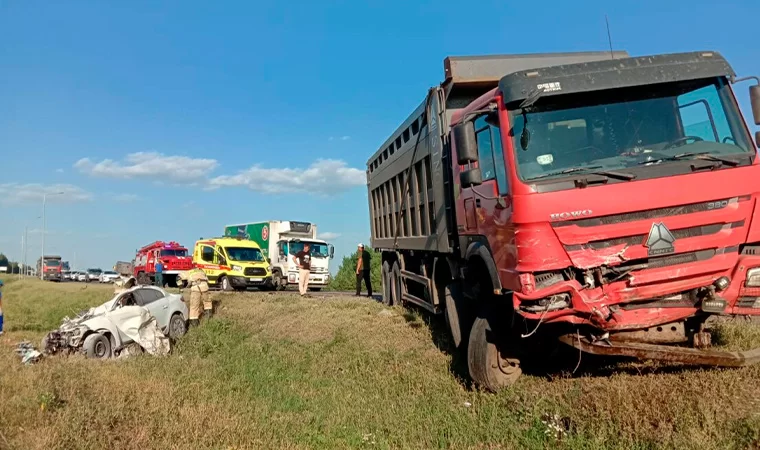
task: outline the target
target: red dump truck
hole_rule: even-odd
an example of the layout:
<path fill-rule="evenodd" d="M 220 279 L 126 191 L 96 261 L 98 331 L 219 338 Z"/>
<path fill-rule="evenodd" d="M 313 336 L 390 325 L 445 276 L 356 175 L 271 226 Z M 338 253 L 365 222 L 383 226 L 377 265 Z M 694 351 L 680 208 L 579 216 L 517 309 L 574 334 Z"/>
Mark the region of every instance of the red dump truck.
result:
<path fill-rule="evenodd" d="M 716 366 L 738 366 L 758 362 L 760 350 L 735 353 L 711 349 L 707 319 L 714 315 L 759 315 L 760 311 L 760 170 L 750 130 L 743 120 L 732 86 L 742 81 L 717 51 L 634 57 L 618 52 L 451 57 L 444 60 L 444 79 L 368 160 L 367 171 L 372 247 L 381 251 L 384 302 L 409 302 L 445 316 L 455 344 L 467 354 L 470 376 L 481 386 L 492 391 L 513 383 L 527 361 L 551 358 L 549 351 L 561 342 L 585 352 Z M 750 98 L 755 123 L 760 125 L 760 86 L 752 84 Z"/>

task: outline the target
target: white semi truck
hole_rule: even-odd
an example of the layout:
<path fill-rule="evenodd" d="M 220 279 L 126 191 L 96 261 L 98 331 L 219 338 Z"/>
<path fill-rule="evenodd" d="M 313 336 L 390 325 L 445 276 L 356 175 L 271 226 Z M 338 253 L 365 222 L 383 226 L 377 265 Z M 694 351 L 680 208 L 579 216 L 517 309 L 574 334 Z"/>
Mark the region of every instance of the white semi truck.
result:
<path fill-rule="evenodd" d="M 328 285 L 330 279 L 329 262 L 334 256 L 334 247 L 323 240 L 317 238 L 317 225 L 313 223 L 292 221 L 264 221 L 225 226 L 225 236 L 233 237 L 242 236 L 257 242 L 272 266 L 272 288 L 282 290 L 289 285 L 297 286 L 299 281 L 299 274 L 298 269 L 291 256 L 303 249 L 305 243 L 310 243 L 311 263 L 311 270 L 309 284 L 309 288 L 313 290 L 320 290 Z"/>

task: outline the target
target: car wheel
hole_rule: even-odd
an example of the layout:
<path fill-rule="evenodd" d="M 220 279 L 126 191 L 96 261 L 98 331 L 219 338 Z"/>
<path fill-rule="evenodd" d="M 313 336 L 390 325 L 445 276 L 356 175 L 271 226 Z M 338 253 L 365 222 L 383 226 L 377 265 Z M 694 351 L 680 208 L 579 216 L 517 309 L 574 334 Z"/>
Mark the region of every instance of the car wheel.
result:
<path fill-rule="evenodd" d="M 220 285 L 222 290 L 225 291 L 232 291 L 233 289 L 230 282 L 228 277 L 227 276 L 223 276 L 220 280 Z"/>
<path fill-rule="evenodd" d="M 111 357 L 111 347 L 109 339 L 105 336 L 99 333 L 93 333 L 86 338 L 83 344 L 83 350 L 86 357 L 96 359 L 107 359 Z"/>
<path fill-rule="evenodd" d="M 169 323 L 168 330 L 169 337 L 174 340 L 175 340 L 181 337 L 186 333 L 187 329 L 186 322 L 183 316 L 179 313 L 175 313 L 172 317 Z"/>

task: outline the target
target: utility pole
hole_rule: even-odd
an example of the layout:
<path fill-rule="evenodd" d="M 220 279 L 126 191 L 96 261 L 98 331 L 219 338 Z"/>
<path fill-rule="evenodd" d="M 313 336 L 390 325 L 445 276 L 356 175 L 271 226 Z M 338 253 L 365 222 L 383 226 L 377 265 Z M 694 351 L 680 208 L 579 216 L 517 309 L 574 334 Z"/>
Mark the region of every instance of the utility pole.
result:
<path fill-rule="evenodd" d="M 28 239 L 28 226 L 25 226 L 24 231 L 24 240 L 23 259 L 23 263 L 22 263 L 24 274 L 24 279 L 27 275 L 28 265 L 27 261 Z"/>
<path fill-rule="evenodd" d="M 39 272 L 40 279 L 44 281 L 44 265 L 45 245 L 46 223 L 46 217 L 45 213 L 46 207 L 46 199 L 48 195 L 63 195 L 65 192 L 59 192 L 55 193 L 47 193 L 43 194 L 42 225 L 41 255 Z"/>

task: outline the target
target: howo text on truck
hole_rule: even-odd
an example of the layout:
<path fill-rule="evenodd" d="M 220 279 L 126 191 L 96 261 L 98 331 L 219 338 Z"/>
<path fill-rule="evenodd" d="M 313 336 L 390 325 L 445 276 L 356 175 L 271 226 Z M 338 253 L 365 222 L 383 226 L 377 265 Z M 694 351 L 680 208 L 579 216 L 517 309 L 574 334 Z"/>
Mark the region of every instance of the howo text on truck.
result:
<path fill-rule="evenodd" d="M 758 362 L 760 350 L 736 353 L 712 350 L 706 320 L 713 315 L 760 315 L 760 171 L 754 142 L 740 112 L 731 86 L 742 81 L 718 52 L 708 51 L 629 58 L 626 52 L 519 55 L 446 58 L 444 83 L 429 90 L 425 100 L 368 161 L 367 174 L 373 248 L 382 250 L 384 302 L 410 302 L 446 316 L 454 341 L 467 355 L 470 374 L 477 383 L 492 390 L 511 384 L 530 361 L 550 358 L 549 353 L 559 341 L 590 353 L 720 366 L 737 366 Z M 752 84 L 750 97 L 755 124 L 760 125 L 760 87 Z"/>

